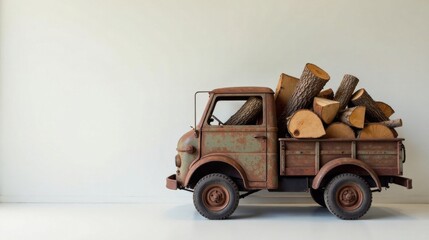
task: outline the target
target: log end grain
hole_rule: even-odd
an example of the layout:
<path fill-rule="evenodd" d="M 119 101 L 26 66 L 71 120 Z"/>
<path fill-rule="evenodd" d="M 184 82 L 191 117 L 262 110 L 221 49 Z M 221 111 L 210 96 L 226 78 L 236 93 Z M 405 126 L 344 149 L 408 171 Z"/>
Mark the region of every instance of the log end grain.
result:
<path fill-rule="evenodd" d="M 355 138 L 355 134 L 352 128 L 347 125 L 344 123 L 338 122 L 337 122 L 330 124 L 326 129 L 326 136 L 325 134 L 324 138 L 338 138 L 351 139 Z"/>
<path fill-rule="evenodd" d="M 377 106 L 388 118 L 392 116 L 395 112 L 393 108 L 389 105 L 386 103 L 380 101 L 376 101 L 375 103 Z"/>
<path fill-rule="evenodd" d="M 329 74 L 325 71 L 319 67 L 314 64 L 310 63 L 308 63 L 307 62 L 306 67 L 309 71 L 313 73 L 314 76 L 320 79 L 322 79 L 328 81 L 330 78 Z"/>
<path fill-rule="evenodd" d="M 360 89 L 353 94 L 351 98 L 352 101 L 356 100 L 360 98 L 361 98 L 362 95 L 365 94 L 365 90 L 366 89 L 362 88 Z"/>
<path fill-rule="evenodd" d="M 364 126 L 365 120 L 365 116 L 366 108 L 363 106 L 358 106 L 356 107 L 348 108 L 341 112 L 340 116 L 340 120 L 344 123 L 352 127 L 361 128 L 365 127 Z"/>
<path fill-rule="evenodd" d="M 362 128 L 364 127 L 365 118 L 365 114 L 366 108 L 363 106 L 359 106 L 355 108 L 355 109 L 351 114 L 349 118 L 349 120 L 353 127 Z"/>
<path fill-rule="evenodd" d="M 358 138 L 363 139 L 386 139 L 395 138 L 395 133 L 388 127 L 382 124 L 376 123 L 370 123 L 372 124 L 368 124 L 358 133 Z"/>
<path fill-rule="evenodd" d="M 303 109 L 304 110 L 299 110 L 294 113 L 289 119 L 287 124 L 287 128 L 291 136 L 295 138 L 319 138 L 325 135 L 325 131 L 322 122 L 318 116 L 312 111 Z"/>

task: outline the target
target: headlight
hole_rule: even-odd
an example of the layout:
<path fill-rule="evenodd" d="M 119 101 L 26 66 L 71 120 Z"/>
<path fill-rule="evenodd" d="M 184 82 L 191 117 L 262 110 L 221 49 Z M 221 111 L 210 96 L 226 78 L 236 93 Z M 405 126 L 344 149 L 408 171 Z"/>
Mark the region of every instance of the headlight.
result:
<path fill-rule="evenodd" d="M 176 167 L 180 168 L 181 164 L 181 158 L 179 154 L 178 153 L 175 157 L 175 163 Z"/>

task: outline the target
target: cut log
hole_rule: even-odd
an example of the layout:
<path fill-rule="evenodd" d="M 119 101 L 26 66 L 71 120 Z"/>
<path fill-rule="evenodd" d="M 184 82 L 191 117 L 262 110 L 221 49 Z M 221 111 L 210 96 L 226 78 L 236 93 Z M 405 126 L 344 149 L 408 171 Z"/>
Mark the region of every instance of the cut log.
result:
<path fill-rule="evenodd" d="M 364 88 L 362 88 L 353 94 L 351 101 L 355 106 L 365 106 L 366 108 L 366 119 L 370 122 L 377 122 L 386 121 L 390 119 L 377 107 L 377 106 L 375 102 L 372 98 L 367 92 Z"/>
<path fill-rule="evenodd" d="M 341 113 L 340 118 L 341 121 L 349 126 L 358 128 L 362 128 L 364 127 L 365 119 L 365 109 L 367 109 L 363 106 L 356 106 L 358 107 L 353 107 L 347 109 Z"/>
<path fill-rule="evenodd" d="M 294 91 L 299 80 L 298 78 L 293 77 L 286 74 L 282 73 L 279 78 L 275 93 L 275 99 L 277 118 L 279 119 L 281 115 L 281 114 Z"/>
<path fill-rule="evenodd" d="M 334 96 L 334 92 L 333 92 L 332 88 L 328 88 L 328 89 L 323 90 L 316 96 L 319 97 L 328 99 L 333 100 Z"/>
<path fill-rule="evenodd" d="M 337 114 L 339 109 L 339 102 L 323 98 L 315 97 L 313 103 L 313 110 L 321 119 L 324 123 L 329 124 L 333 121 Z"/>
<path fill-rule="evenodd" d="M 355 134 L 352 128 L 347 125 L 344 123 L 338 122 L 337 122 L 330 124 L 326 129 L 326 136 L 325 134 L 324 138 L 344 138 L 348 139 L 355 138 Z"/>
<path fill-rule="evenodd" d="M 385 116 L 389 118 L 389 117 L 395 113 L 395 112 L 391 106 L 385 103 L 380 101 L 377 101 L 375 102 L 377 106 L 385 115 Z"/>
<path fill-rule="evenodd" d="M 346 74 L 343 78 L 342 82 L 341 82 L 339 87 L 336 92 L 333 100 L 339 101 L 340 103 L 340 110 L 344 110 L 347 106 L 357 85 L 359 81 L 360 80 L 356 77 L 352 75 Z"/>
<path fill-rule="evenodd" d="M 286 119 L 299 109 L 303 109 L 311 107 L 312 102 L 314 97 L 322 90 L 324 86 L 330 78 L 329 74 L 322 69 L 315 65 L 308 62 L 305 67 L 298 83 L 293 93 L 281 115 L 278 122 L 279 136 L 284 136 L 286 133 Z"/>
<path fill-rule="evenodd" d="M 295 112 L 289 119 L 287 124 L 287 128 L 291 136 L 295 138 L 318 138 L 324 136 L 325 132 L 322 121 L 320 119 L 315 113 L 309 110 L 303 109 Z"/>
<path fill-rule="evenodd" d="M 324 70 L 313 64 L 307 63 L 305 67 L 298 83 L 295 90 L 292 95 L 290 101 L 287 103 L 285 117 L 289 116 L 297 110 L 302 109 L 308 108 L 311 106 L 313 99 L 323 88 L 325 84 L 329 81 L 330 77 Z"/>
<path fill-rule="evenodd" d="M 395 120 L 391 120 L 380 122 L 379 123 L 384 125 L 390 128 L 392 128 L 401 127 L 402 125 L 402 119 L 393 119 Z"/>
<path fill-rule="evenodd" d="M 390 139 L 391 138 L 395 138 L 395 135 L 393 131 L 385 125 L 377 123 L 370 123 L 372 124 L 368 124 L 358 133 L 358 138 L 363 139 L 377 139 L 386 138 Z"/>
<path fill-rule="evenodd" d="M 255 124 L 258 118 L 262 112 L 262 99 L 261 99 L 257 97 L 250 97 L 237 112 L 228 119 L 225 123 L 225 125 L 244 125 Z"/>

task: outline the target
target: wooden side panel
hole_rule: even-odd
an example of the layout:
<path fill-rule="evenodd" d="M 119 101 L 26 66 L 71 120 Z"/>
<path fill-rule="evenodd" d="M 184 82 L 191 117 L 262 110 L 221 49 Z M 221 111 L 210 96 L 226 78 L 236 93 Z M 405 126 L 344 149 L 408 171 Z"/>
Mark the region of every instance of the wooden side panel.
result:
<path fill-rule="evenodd" d="M 321 167 L 330 161 L 339 158 L 350 158 L 352 154 L 351 143 L 350 141 L 327 141 L 325 142 L 321 142 L 320 144 L 321 148 L 320 157 L 320 167 Z"/>
<path fill-rule="evenodd" d="M 369 165 L 375 172 L 378 176 L 393 176 L 402 175 L 401 143 L 403 139 L 377 139 L 371 140 L 349 139 L 338 139 L 334 140 L 324 139 L 306 140 L 286 139 L 282 139 L 280 153 L 280 176 L 313 176 L 317 174 L 321 167 L 333 160 L 340 158 L 350 158 L 357 159 Z M 362 172 L 356 172 L 356 174 L 362 174 Z M 354 171 L 352 167 L 350 171 Z"/>
<path fill-rule="evenodd" d="M 297 141 L 295 142 L 287 142 L 283 145 L 284 157 L 285 155 L 284 162 L 284 168 L 281 169 L 281 175 L 292 176 L 310 176 L 315 175 L 315 165 L 316 153 L 315 155 L 316 141 Z"/>
<path fill-rule="evenodd" d="M 400 165 L 399 156 L 400 152 L 399 145 L 394 141 L 388 141 L 384 142 L 378 141 L 366 141 L 364 142 L 357 142 L 356 146 L 357 158 L 358 159 L 368 164 L 379 175 L 396 175 L 400 174 Z"/>

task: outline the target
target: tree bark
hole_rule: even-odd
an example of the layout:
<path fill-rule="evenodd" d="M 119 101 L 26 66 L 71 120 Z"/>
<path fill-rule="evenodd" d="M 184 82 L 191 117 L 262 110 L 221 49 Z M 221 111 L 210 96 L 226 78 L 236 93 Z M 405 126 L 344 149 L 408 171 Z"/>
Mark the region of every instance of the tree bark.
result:
<path fill-rule="evenodd" d="M 250 97 L 237 112 L 228 119 L 225 123 L 225 125 L 245 125 L 256 124 L 256 121 L 262 112 L 262 108 L 263 108 L 261 99 L 257 97 Z"/>
<path fill-rule="evenodd" d="M 375 102 L 372 98 L 366 91 L 363 87 L 352 95 L 351 102 L 356 106 L 365 106 L 366 108 L 366 119 L 370 122 L 377 122 L 386 121 L 390 119 L 377 107 L 377 106 Z"/>
<path fill-rule="evenodd" d="M 340 118 L 341 121 L 349 126 L 358 128 L 362 128 L 364 127 L 365 119 L 365 107 L 363 106 L 356 106 L 358 107 L 353 107 L 347 109 L 341 113 Z"/>
<path fill-rule="evenodd" d="M 352 75 L 346 74 L 343 78 L 342 82 L 341 82 L 339 87 L 336 92 L 334 98 L 336 101 L 340 102 L 340 111 L 345 109 L 346 108 L 359 81 L 360 80 L 356 77 Z"/>
<path fill-rule="evenodd" d="M 329 74 L 317 66 L 311 63 L 307 63 L 304 69 L 296 88 L 282 113 L 278 123 L 279 131 L 279 136 L 284 136 L 286 133 L 285 129 L 286 127 L 286 119 L 296 111 L 300 109 L 310 108 L 314 97 L 322 90 L 324 86 L 330 78 Z"/>
<path fill-rule="evenodd" d="M 386 138 L 390 139 L 391 138 L 395 138 L 395 135 L 393 131 L 385 125 L 377 123 L 370 123 L 372 124 L 368 124 L 358 133 L 358 138 L 363 139 L 375 139 Z"/>
<path fill-rule="evenodd" d="M 324 98 L 331 100 L 333 100 L 334 96 L 334 92 L 333 92 L 332 88 L 327 88 L 329 89 L 322 90 L 317 96 L 317 97 Z"/>
<path fill-rule="evenodd" d="M 329 124 L 333 121 L 337 114 L 339 109 L 339 102 L 323 98 L 315 97 L 313 101 L 313 110 L 321 119 L 324 123 Z"/>
<path fill-rule="evenodd" d="M 323 124 L 319 117 L 315 113 L 311 111 L 306 109 L 302 109 L 295 112 L 289 119 L 287 124 L 288 130 L 292 137 L 297 138 L 317 138 L 322 137 L 326 133 L 324 129 Z"/>
<path fill-rule="evenodd" d="M 384 125 L 390 128 L 392 128 L 401 127 L 402 125 L 402 119 L 393 119 L 395 120 L 391 120 L 380 122 L 379 123 Z"/>
<path fill-rule="evenodd" d="M 375 102 L 377 106 L 386 116 L 386 117 L 391 118 L 389 117 L 395 113 L 395 112 L 391 106 L 385 103 L 380 101 L 377 101 Z"/>
<path fill-rule="evenodd" d="M 275 93 L 275 101 L 276 107 L 277 119 L 278 121 L 280 117 L 282 112 L 287 104 L 294 91 L 299 80 L 298 78 L 293 77 L 286 74 L 282 73 L 279 78 Z"/>
<path fill-rule="evenodd" d="M 355 138 L 355 134 L 352 128 L 347 125 L 344 123 L 338 122 L 337 122 L 330 124 L 326 129 L 326 135 L 322 138 L 344 138 L 348 139 Z"/>

